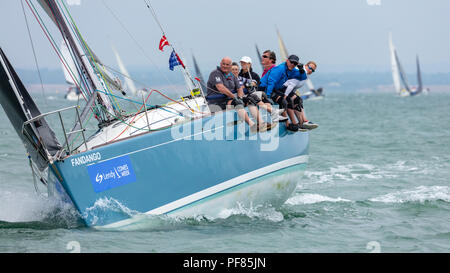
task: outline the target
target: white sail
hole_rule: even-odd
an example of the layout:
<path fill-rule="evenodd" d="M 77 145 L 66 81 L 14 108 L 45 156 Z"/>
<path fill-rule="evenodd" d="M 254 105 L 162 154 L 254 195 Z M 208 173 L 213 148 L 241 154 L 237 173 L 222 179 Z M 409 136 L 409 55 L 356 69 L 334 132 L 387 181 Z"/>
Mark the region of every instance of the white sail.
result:
<path fill-rule="evenodd" d="M 417 92 L 419 93 L 423 91 L 423 86 L 421 72 L 420 67 L 418 54 L 416 57 L 417 72 L 417 76 L 418 86 L 416 93 Z"/>
<path fill-rule="evenodd" d="M 132 94 L 135 95 L 137 94 L 137 89 L 127 70 L 120 57 L 117 51 L 113 45 L 112 48 L 115 55 L 119 68 L 125 79 L 126 87 L 127 85 L 129 92 L 130 90 Z"/>
<path fill-rule="evenodd" d="M 308 85 L 309 90 L 315 90 L 314 86 L 311 80 L 308 78 L 306 81 L 307 87 Z"/>
<path fill-rule="evenodd" d="M 282 61 L 285 61 L 288 57 L 289 55 L 286 47 L 284 43 L 280 33 L 278 29 L 276 29 L 277 33 L 279 47 L 280 49 L 280 53 Z M 311 90 L 315 90 L 315 88 L 311 80 L 308 78 L 306 81 L 309 90 L 308 92 L 312 93 Z"/>
<path fill-rule="evenodd" d="M 391 60 L 392 78 L 393 76 L 394 87 L 397 93 L 399 94 L 401 93 L 401 89 L 400 76 L 399 67 L 397 61 L 396 51 L 392 41 L 392 35 L 393 34 L 389 33 L 389 44 Z"/>
<path fill-rule="evenodd" d="M 276 32 L 277 30 L 278 41 L 280 50 L 281 60 L 284 61 L 287 59 L 289 54 L 280 34 L 279 30 L 277 28 Z"/>
<path fill-rule="evenodd" d="M 62 67 L 64 74 L 66 82 L 67 83 L 73 86 L 76 86 L 78 82 L 79 84 L 80 78 L 78 74 L 78 71 L 66 44 L 64 41 L 62 41 L 60 50 L 64 61 L 66 65 L 65 66 L 62 62 Z"/>

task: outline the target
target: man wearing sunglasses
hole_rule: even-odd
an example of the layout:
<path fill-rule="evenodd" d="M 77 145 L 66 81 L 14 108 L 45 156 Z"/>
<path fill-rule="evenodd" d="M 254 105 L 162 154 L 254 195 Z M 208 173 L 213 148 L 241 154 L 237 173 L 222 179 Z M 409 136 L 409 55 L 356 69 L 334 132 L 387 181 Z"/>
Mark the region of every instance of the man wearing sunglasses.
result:
<path fill-rule="evenodd" d="M 299 57 L 295 55 L 290 55 L 287 60 L 283 63 L 277 66 L 272 68 L 262 77 L 260 87 L 259 85 L 259 90 L 264 90 L 269 98 L 279 105 L 280 109 L 288 110 L 288 103 L 284 94 L 284 89 L 283 84 L 289 79 L 296 78 L 300 78 L 300 71 L 295 68 L 299 61 Z M 289 130 L 296 131 L 299 129 L 290 123 L 287 119 L 286 125 Z M 286 112 L 284 112 L 282 116 L 286 116 Z"/>
<path fill-rule="evenodd" d="M 318 127 L 318 125 L 312 122 L 307 120 L 303 106 L 303 101 L 301 97 L 296 94 L 296 89 L 297 90 L 304 86 L 307 79 L 307 76 L 316 71 L 317 65 L 314 61 L 309 61 L 306 65 L 298 64 L 297 67 L 300 72 L 300 77 L 296 77 L 288 80 L 283 84 L 284 90 L 284 95 L 288 103 L 288 107 L 287 111 L 292 123 L 289 127 L 294 131 L 300 129 L 314 129 Z"/>
<path fill-rule="evenodd" d="M 263 65 L 264 69 L 263 73 L 262 73 L 261 77 L 264 77 L 267 72 L 271 69 L 276 66 L 276 53 L 270 50 L 267 50 L 263 52 L 261 60 L 261 64 Z"/>
<path fill-rule="evenodd" d="M 238 114 L 250 127 L 253 132 L 259 131 L 260 133 L 272 129 L 272 124 L 263 122 L 263 121 L 258 110 L 253 108 L 251 110 L 252 115 L 254 116 L 257 122 L 253 122 L 249 117 L 244 107 L 242 99 L 244 97 L 243 86 L 240 85 L 238 78 L 231 73 L 232 61 L 230 57 L 224 57 L 221 61 L 217 69 L 211 72 L 207 83 L 207 94 L 206 99 L 210 108 L 211 112 L 216 112 L 227 109 L 232 106 L 235 108 Z"/>
<path fill-rule="evenodd" d="M 286 126 L 288 130 L 294 131 L 298 131 L 300 127 L 303 130 L 303 123 L 305 123 L 306 119 L 304 115 L 304 111 L 298 111 L 303 109 L 301 103 L 301 98 L 290 97 L 288 102 L 288 96 L 284 94 L 287 87 L 283 85 L 290 79 L 298 79 L 299 81 L 306 80 L 307 76 L 308 75 L 314 72 L 317 66 L 314 62 L 310 62 L 305 66 L 300 66 L 300 69 L 295 68 L 299 65 L 299 57 L 291 54 L 285 62 L 269 70 L 265 76 L 261 80 L 260 88 L 266 91 L 267 96 L 280 106 L 281 109 L 285 109 L 291 121 L 292 122 L 286 121 Z M 308 126 L 306 123 L 304 127 Z M 316 124 L 314 128 L 318 127 Z M 309 126 L 313 128 L 313 125 Z"/>

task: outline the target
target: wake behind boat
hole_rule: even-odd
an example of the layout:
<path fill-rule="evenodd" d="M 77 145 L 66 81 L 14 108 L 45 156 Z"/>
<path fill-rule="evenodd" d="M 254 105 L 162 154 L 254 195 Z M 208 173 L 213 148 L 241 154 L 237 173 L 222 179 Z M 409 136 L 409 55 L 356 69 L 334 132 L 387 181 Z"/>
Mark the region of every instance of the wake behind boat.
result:
<path fill-rule="evenodd" d="M 178 58 L 179 63 L 195 87 L 190 95 L 163 105 L 148 105 L 151 93 L 163 93 L 153 88 L 143 100 L 134 113 L 125 113 L 118 102 L 122 90 L 115 88 L 104 72 L 104 67 L 86 43 L 69 13 L 63 2 L 52 0 L 39 0 L 40 4 L 61 32 L 64 42 L 70 51 L 71 60 L 76 64 L 74 69 L 69 69 L 76 85 L 80 90 L 86 105 L 79 112 L 80 106 L 70 107 L 42 114 L 27 91 L 4 52 L 0 47 L 0 101 L 7 115 L 26 148 L 34 176 L 47 186 L 50 195 L 74 205 L 87 225 L 99 228 L 132 228 L 139 220 L 139 214 L 163 214 L 187 217 L 199 215 L 219 217 L 224 210 L 240 206 L 254 206 L 266 205 L 277 207 L 283 204 L 295 189 L 308 161 L 309 132 L 292 133 L 282 124 L 271 130 L 263 133 L 253 133 L 247 125 L 239 120 L 234 110 L 211 114 L 200 86 L 190 76 L 189 72 Z M 48 115 L 58 115 L 71 110 L 76 121 L 70 128 L 60 119 L 64 137 L 63 142 L 57 139 L 53 130 L 45 120 Z M 90 136 L 85 136 L 85 126 L 91 117 L 97 119 L 99 130 Z M 38 11 L 29 0 L 25 0 L 33 13 Z M 108 209 L 101 205 L 106 203 L 116 204 Z"/>

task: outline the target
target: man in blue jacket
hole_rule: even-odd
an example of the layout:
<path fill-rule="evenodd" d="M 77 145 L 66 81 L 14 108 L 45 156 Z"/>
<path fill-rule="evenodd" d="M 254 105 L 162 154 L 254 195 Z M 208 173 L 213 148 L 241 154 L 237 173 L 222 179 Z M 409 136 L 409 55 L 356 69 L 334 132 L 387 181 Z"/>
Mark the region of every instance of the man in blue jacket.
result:
<path fill-rule="evenodd" d="M 299 64 L 299 57 L 295 55 L 290 55 L 287 60 L 283 63 L 269 70 L 265 76 L 261 80 L 260 89 L 265 90 L 268 97 L 269 97 L 283 109 L 288 110 L 288 103 L 285 97 L 284 92 L 285 87 L 282 86 L 287 80 L 295 78 L 299 79 L 307 76 L 301 74 L 299 70 L 295 67 Z M 293 124 L 286 121 L 286 125 L 289 130 L 296 131 L 299 129 Z M 285 115 L 286 112 L 282 114 Z"/>

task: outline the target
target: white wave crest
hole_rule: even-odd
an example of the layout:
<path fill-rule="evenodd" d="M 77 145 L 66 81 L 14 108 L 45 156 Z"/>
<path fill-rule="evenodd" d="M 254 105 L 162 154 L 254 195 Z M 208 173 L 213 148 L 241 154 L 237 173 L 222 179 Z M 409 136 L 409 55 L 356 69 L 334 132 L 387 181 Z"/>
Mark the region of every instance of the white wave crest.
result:
<path fill-rule="evenodd" d="M 296 195 L 290 198 L 286 201 L 286 204 L 292 205 L 313 204 L 323 202 L 351 202 L 351 200 L 341 198 L 341 197 L 336 198 L 332 198 L 330 197 L 317 194 L 303 193 L 305 194 L 302 194 Z"/>
<path fill-rule="evenodd" d="M 396 176 L 392 172 L 382 169 L 370 164 L 360 163 L 356 164 L 339 165 L 332 167 L 327 171 L 305 171 L 305 176 L 310 179 L 316 183 L 323 183 L 332 182 L 337 180 L 346 181 L 351 181 L 363 179 L 376 179 L 391 178 Z"/>
<path fill-rule="evenodd" d="M 420 186 L 410 190 L 405 190 L 397 192 L 391 193 L 381 196 L 369 199 L 369 200 L 374 202 L 393 203 L 418 202 L 423 203 L 427 201 L 432 201 L 441 200 L 446 202 L 450 202 L 450 188 L 446 186 Z"/>
<path fill-rule="evenodd" d="M 93 206 L 87 208 L 83 214 L 83 218 L 87 219 L 90 218 L 91 224 L 95 225 L 100 220 L 99 215 L 103 215 L 105 213 L 114 213 L 123 214 L 131 217 L 136 215 L 140 213 L 130 209 L 121 203 L 117 200 L 113 198 L 108 198 L 104 197 L 96 200 Z"/>
<path fill-rule="evenodd" d="M 254 206 L 245 206 L 239 203 L 238 203 L 236 207 L 228 209 L 223 209 L 220 213 L 218 217 L 224 219 L 229 217 L 233 215 L 245 215 L 251 218 L 260 218 L 275 222 L 279 222 L 284 220 L 283 214 L 277 211 L 272 207 L 262 206 L 264 205 Z"/>

